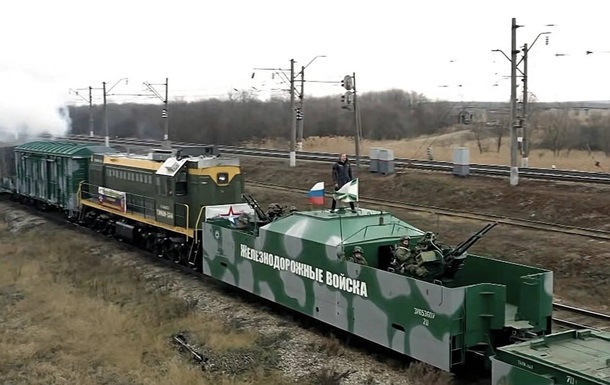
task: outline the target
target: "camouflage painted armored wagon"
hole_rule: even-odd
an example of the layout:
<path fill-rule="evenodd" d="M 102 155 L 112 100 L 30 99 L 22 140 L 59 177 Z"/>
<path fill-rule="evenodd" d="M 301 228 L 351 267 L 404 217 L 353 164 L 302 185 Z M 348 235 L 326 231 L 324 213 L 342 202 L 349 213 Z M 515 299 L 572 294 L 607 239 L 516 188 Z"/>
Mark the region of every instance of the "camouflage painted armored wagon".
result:
<path fill-rule="evenodd" d="M 327 211 L 297 212 L 269 223 L 254 223 L 247 229 L 238 229 L 224 218 L 208 219 L 203 225 L 203 273 L 359 336 L 447 371 L 467 363 L 468 352 L 490 356 L 493 348 L 509 343 L 511 338 L 550 331 L 553 281 L 551 271 L 478 256 L 470 255 L 454 276 L 436 278 L 432 281 L 417 279 L 388 271 L 391 249 L 404 234 L 416 241 L 422 238 L 426 233 L 387 213 L 359 208 L 358 213 L 331 214 Z M 362 248 L 367 266 L 348 261 L 340 257 L 344 253 L 348 255 L 357 247 Z"/>

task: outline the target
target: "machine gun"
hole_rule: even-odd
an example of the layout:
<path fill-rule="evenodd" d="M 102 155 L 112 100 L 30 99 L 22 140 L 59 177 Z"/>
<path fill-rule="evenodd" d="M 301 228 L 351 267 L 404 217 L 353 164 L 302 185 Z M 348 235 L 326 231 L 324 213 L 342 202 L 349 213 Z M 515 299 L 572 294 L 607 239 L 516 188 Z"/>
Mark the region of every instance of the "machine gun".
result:
<path fill-rule="evenodd" d="M 264 211 L 259 204 L 251 195 L 247 194 L 242 194 L 242 198 L 255 212 L 260 221 L 265 222 L 271 222 L 271 220 Z"/>
<path fill-rule="evenodd" d="M 494 227 L 499 223 L 495 222 L 487 225 L 469 238 L 452 249 L 448 252 L 444 254 L 445 266 L 443 277 L 449 278 L 453 278 L 456 273 L 463 264 L 466 258 L 468 249 L 471 247 L 490 231 Z"/>

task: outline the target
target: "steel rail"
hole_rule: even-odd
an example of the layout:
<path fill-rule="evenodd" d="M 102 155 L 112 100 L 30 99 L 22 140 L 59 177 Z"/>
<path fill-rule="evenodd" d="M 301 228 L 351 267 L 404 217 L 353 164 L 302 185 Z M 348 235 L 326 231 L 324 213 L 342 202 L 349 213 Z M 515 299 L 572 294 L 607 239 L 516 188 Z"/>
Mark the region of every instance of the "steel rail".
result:
<path fill-rule="evenodd" d="M 563 181 L 574 182 L 606 184 L 610 184 L 610 173 L 569 170 L 561 170 L 529 167 L 531 168 L 519 168 L 520 177 L 530 179 Z M 453 172 L 453 163 L 444 161 L 435 161 L 405 158 L 394 158 L 394 164 L 395 168 L 408 168 L 432 171 Z M 224 145 L 217 145 L 221 152 L 241 155 L 274 158 L 286 158 L 287 150 L 282 150 L 262 148 L 253 148 Z M 471 163 L 469 167 L 471 175 L 509 177 L 511 168 L 505 165 L 492 165 Z M 299 152 L 298 158 L 302 160 L 326 162 L 335 160 L 339 154 L 335 153 L 311 152 Z M 157 147 L 161 145 L 162 141 L 126 138 L 113 139 L 115 144 L 136 146 Z M 91 137 L 83 135 L 72 135 L 64 137 L 60 137 L 56 139 L 99 143 L 104 141 L 104 137 Z M 201 143 L 173 142 L 174 145 L 183 146 L 201 146 Z M 362 155 L 361 160 L 362 165 L 370 165 L 370 157 Z"/>
<path fill-rule="evenodd" d="M 576 307 L 559 303 L 553 303 L 553 307 L 554 311 L 563 312 L 577 316 L 573 319 L 569 319 L 553 317 L 553 320 L 556 324 L 564 327 L 580 329 L 592 329 L 605 331 L 610 330 L 610 315 L 604 314 L 590 310 Z M 583 317 L 587 319 L 583 321 Z"/>
<path fill-rule="evenodd" d="M 577 329 L 592 329 L 592 327 L 590 326 L 585 325 L 581 324 L 571 321 L 563 319 L 553 318 L 553 322 L 557 324 L 558 325 L 568 328 Z"/>
<path fill-rule="evenodd" d="M 586 309 L 578 308 L 573 306 L 560 303 L 554 303 L 553 305 L 554 309 L 566 311 L 572 313 L 581 315 L 600 320 L 604 321 L 608 321 L 610 324 L 610 315 L 601 313 L 594 311 Z"/>

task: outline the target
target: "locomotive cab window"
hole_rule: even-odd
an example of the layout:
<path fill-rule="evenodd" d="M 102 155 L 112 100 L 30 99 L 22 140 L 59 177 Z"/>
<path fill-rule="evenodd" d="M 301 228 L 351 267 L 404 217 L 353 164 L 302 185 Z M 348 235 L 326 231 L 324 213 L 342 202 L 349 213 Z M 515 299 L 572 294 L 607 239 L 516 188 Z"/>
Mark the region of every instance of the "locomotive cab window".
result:
<path fill-rule="evenodd" d="M 220 184 L 227 184 L 228 182 L 229 176 L 228 178 L 228 173 L 224 172 L 220 172 L 222 173 L 217 173 L 217 183 Z"/>
<path fill-rule="evenodd" d="M 176 186 L 175 188 L 176 196 L 182 196 L 187 195 L 187 174 L 186 170 L 179 172 L 176 177 Z"/>
<path fill-rule="evenodd" d="M 164 197 L 173 195 L 172 194 L 172 179 L 171 177 L 163 176 L 156 176 L 156 184 L 157 194 Z"/>

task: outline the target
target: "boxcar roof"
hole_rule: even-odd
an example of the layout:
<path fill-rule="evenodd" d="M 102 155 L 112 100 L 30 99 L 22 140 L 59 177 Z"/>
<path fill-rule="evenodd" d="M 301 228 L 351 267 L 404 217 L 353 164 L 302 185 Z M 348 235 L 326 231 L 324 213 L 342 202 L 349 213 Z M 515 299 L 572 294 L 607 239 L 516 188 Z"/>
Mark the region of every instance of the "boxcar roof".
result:
<path fill-rule="evenodd" d="M 87 157 L 94 153 L 110 153 L 117 151 L 114 149 L 103 146 L 70 142 L 50 141 L 36 141 L 34 142 L 29 142 L 15 147 L 15 151 L 59 156 L 80 157 Z"/>

